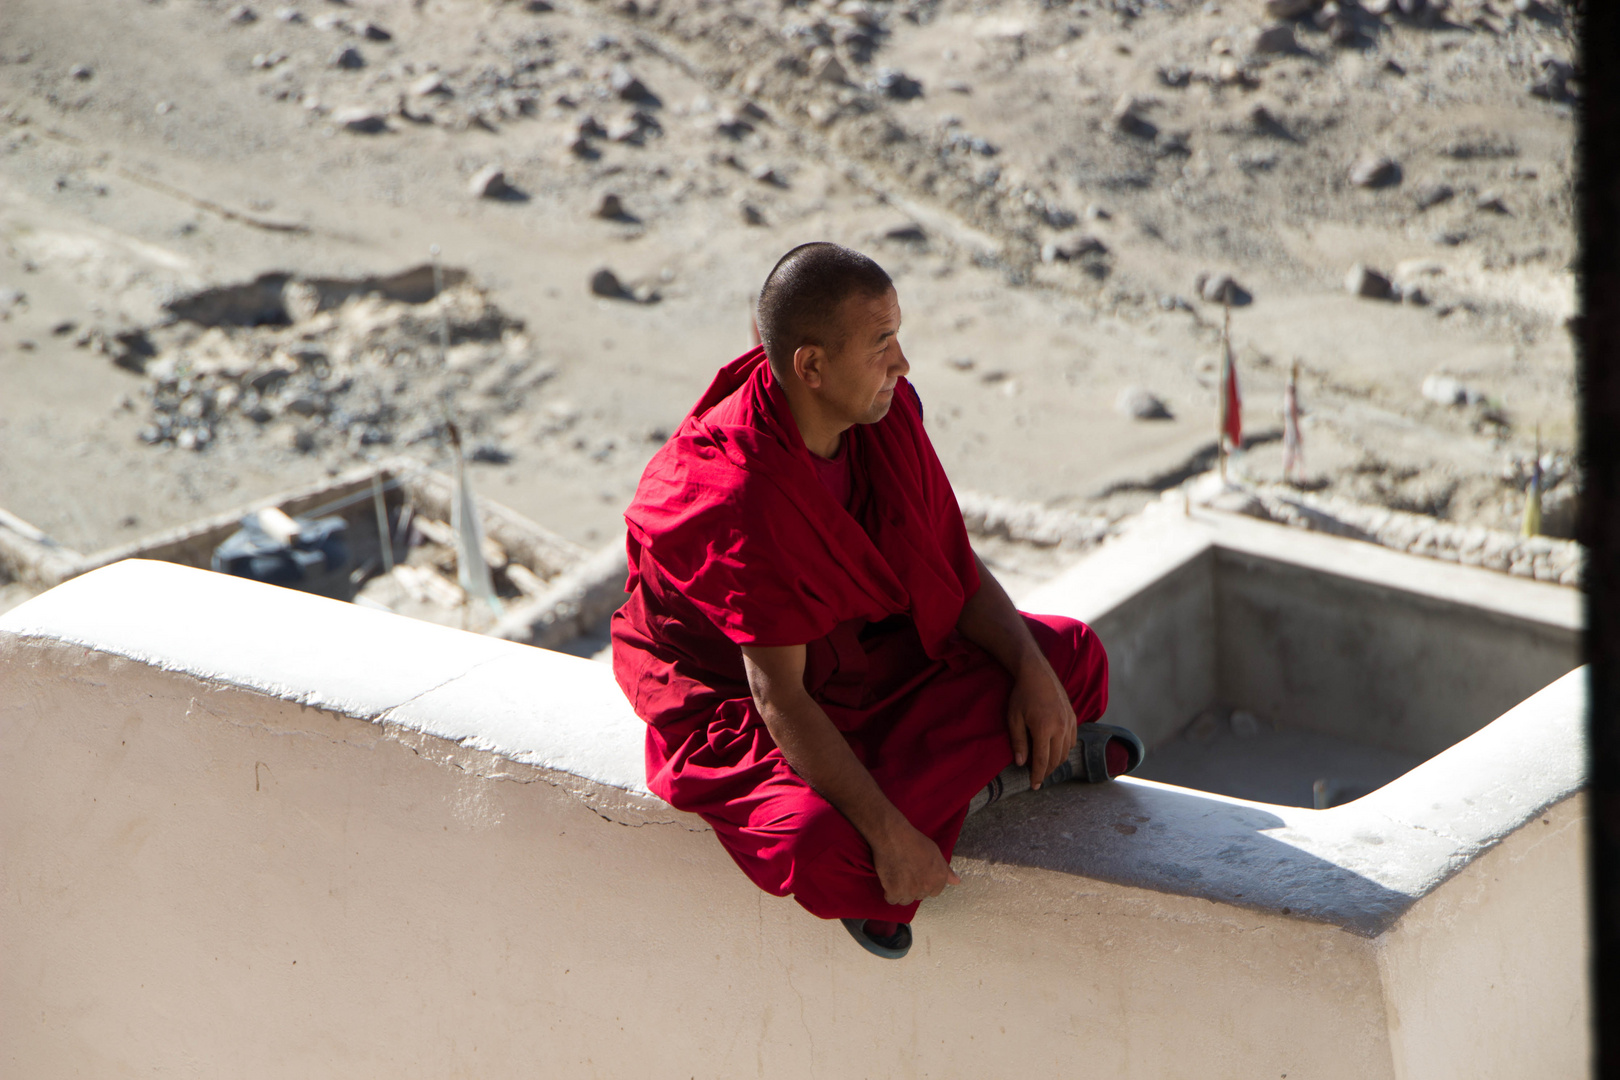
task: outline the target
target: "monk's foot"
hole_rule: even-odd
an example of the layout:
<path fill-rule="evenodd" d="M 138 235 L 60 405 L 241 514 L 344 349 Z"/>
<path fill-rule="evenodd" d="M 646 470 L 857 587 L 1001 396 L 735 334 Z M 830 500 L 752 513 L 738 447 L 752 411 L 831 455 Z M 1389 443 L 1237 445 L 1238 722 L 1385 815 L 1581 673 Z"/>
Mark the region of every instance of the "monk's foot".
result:
<path fill-rule="evenodd" d="M 1145 747 L 1135 733 L 1125 728 L 1112 725 L 1090 723 L 1080 725 L 1076 743 L 1068 759 L 1053 774 L 1048 782 L 1075 780 L 1098 783 L 1135 771 L 1145 758 Z"/>
<path fill-rule="evenodd" d="M 912 943 L 912 934 L 909 924 L 875 920 L 841 919 L 842 924 L 861 946 L 875 955 L 888 959 L 900 959 L 906 955 Z"/>

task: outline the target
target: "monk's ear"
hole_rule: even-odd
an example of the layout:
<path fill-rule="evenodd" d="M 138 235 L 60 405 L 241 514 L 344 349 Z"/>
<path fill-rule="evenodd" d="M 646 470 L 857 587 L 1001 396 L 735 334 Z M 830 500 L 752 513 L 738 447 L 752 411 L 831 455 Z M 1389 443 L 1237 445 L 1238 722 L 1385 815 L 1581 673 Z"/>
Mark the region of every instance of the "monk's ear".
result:
<path fill-rule="evenodd" d="M 793 356 L 793 368 L 795 373 L 804 384 L 812 388 L 819 387 L 823 379 L 826 354 L 820 346 L 812 344 L 805 344 L 797 348 Z"/>

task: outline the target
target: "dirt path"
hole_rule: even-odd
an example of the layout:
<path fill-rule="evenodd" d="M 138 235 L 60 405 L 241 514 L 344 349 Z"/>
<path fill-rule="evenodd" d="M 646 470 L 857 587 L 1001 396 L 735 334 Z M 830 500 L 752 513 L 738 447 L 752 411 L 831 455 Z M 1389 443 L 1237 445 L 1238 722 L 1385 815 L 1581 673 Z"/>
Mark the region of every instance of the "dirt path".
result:
<path fill-rule="evenodd" d="M 796 242 L 827 237 L 867 249 L 897 277 L 906 318 L 904 339 L 942 457 L 958 486 L 1090 512 L 1122 514 L 1195 465 L 1212 442 L 1217 305 L 1198 296 L 1196 274 L 1230 273 L 1254 299 L 1232 313 L 1253 448 L 1242 466 L 1263 479 L 1280 475 L 1279 404 L 1287 367 L 1299 361 L 1313 487 L 1461 521 L 1511 528 L 1521 497 L 1510 477 L 1540 431 L 1545 451 L 1567 456 L 1574 443 L 1569 106 L 1526 92 L 1571 51 L 1559 14 L 1460 1 L 1432 25 L 1347 8 L 1358 38 L 1341 48 L 1309 19 L 1293 24 L 1293 51 L 1259 52 L 1260 4 L 862 2 L 839 4 L 383 2 L 215 3 L 16 0 L 0 19 L 0 504 L 74 547 L 93 550 L 386 453 L 443 460 L 437 421 L 454 414 L 489 448 L 475 472 L 484 492 L 585 544 L 611 535 L 645 461 L 720 363 L 747 347 L 750 295 L 774 260 Z M 166 342 L 151 362 L 198 346 L 207 320 L 161 327 L 177 298 L 273 272 L 341 282 L 424 264 L 431 244 L 518 329 L 466 353 L 466 375 L 438 369 L 431 326 L 367 352 L 352 306 L 332 308 L 356 347 L 259 396 L 263 420 L 226 405 L 201 450 L 147 443 L 159 377 L 118 366 L 97 345 L 142 328 Z M 1426 294 L 1427 305 L 1351 298 L 1343 278 L 1359 260 Z M 220 327 L 216 335 L 256 362 L 308 328 L 292 317 L 281 327 Z M 1114 410 L 1129 385 L 1157 394 L 1172 418 L 1135 421 Z M 1365 154 L 1391 157 L 1397 182 L 1357 188 L 1349 174 Z M 1441 406 L 1420 391 L 1434 373 L 1450 374 L 1480 400 Z M 513 189 L 502 199 L 469 195 L 469 179 L 493 164 Z M 629 298 L 593 296 L 588 283 L 611 268 Z M 383 403 L 367 414 L 351 403 L 357 386 Z M 608 192 L 624 213 L 594 216 Z M 1572 477 L 1549 498 L 1567 506 Z M 334 65 L 351 48 L 362 66 Z"/>

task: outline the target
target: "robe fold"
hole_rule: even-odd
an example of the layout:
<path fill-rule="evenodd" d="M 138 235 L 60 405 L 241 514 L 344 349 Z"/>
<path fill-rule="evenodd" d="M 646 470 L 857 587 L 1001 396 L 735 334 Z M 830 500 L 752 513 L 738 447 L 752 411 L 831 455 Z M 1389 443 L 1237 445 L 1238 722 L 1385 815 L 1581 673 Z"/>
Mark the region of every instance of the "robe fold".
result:
<path fill-rule="evenodd" d="M 847 510 L 820 479 L 761 347 L 728 364 L 645 471 L 627 515 L 630 596 L 612 621 L 614 672 L 632 706 L 647 723 L 646 766 L 650 790 L 673 805 L 702 816 L 749 878 L 772 895 L 792 895 L 814 915 L 909 921 L 917 905 L 887 905 L 865 840 L 844 817 L 789 767 L 766 728 L 746 682 L 740 646 L 807 645 L 805 685 L 894 804 L 950 858 L 969 800 L 1013 760 L 1004 714 L 1012 678 L 992 657 L 957 633 L 956 622 L 980 583 L 959 506 L 922 425 L 921 402 L 903 378 L 884 419 L 845 432 L 854 490 Z M 1089 629 L 1071 620 L 1026 618 L 1085 721 L 1099 718 L 1106 704 L 1106 658 Z"/>

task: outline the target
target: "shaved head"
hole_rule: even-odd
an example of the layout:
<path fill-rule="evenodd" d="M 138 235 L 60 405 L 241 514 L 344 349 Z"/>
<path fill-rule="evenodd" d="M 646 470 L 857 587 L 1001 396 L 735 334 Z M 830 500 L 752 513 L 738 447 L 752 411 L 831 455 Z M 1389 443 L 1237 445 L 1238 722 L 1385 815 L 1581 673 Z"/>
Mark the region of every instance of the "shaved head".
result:
<path fill-rule="evenodd" d="M 890 276 L 875 262 L 857 251 L 829 242 L 813 242 L 792 249 L 776 264 L 764 283 L 758 300 L 757 325 L 773 372 L 781 379 L 792 369 L 795 351 L 805 345 L 816 345 L 835 353 L 841 349 L 847 329 L 841 324 L 840 313 L 844 301 L 853 296 L 870 299 L 883 296 L 894 287 Z"/>

